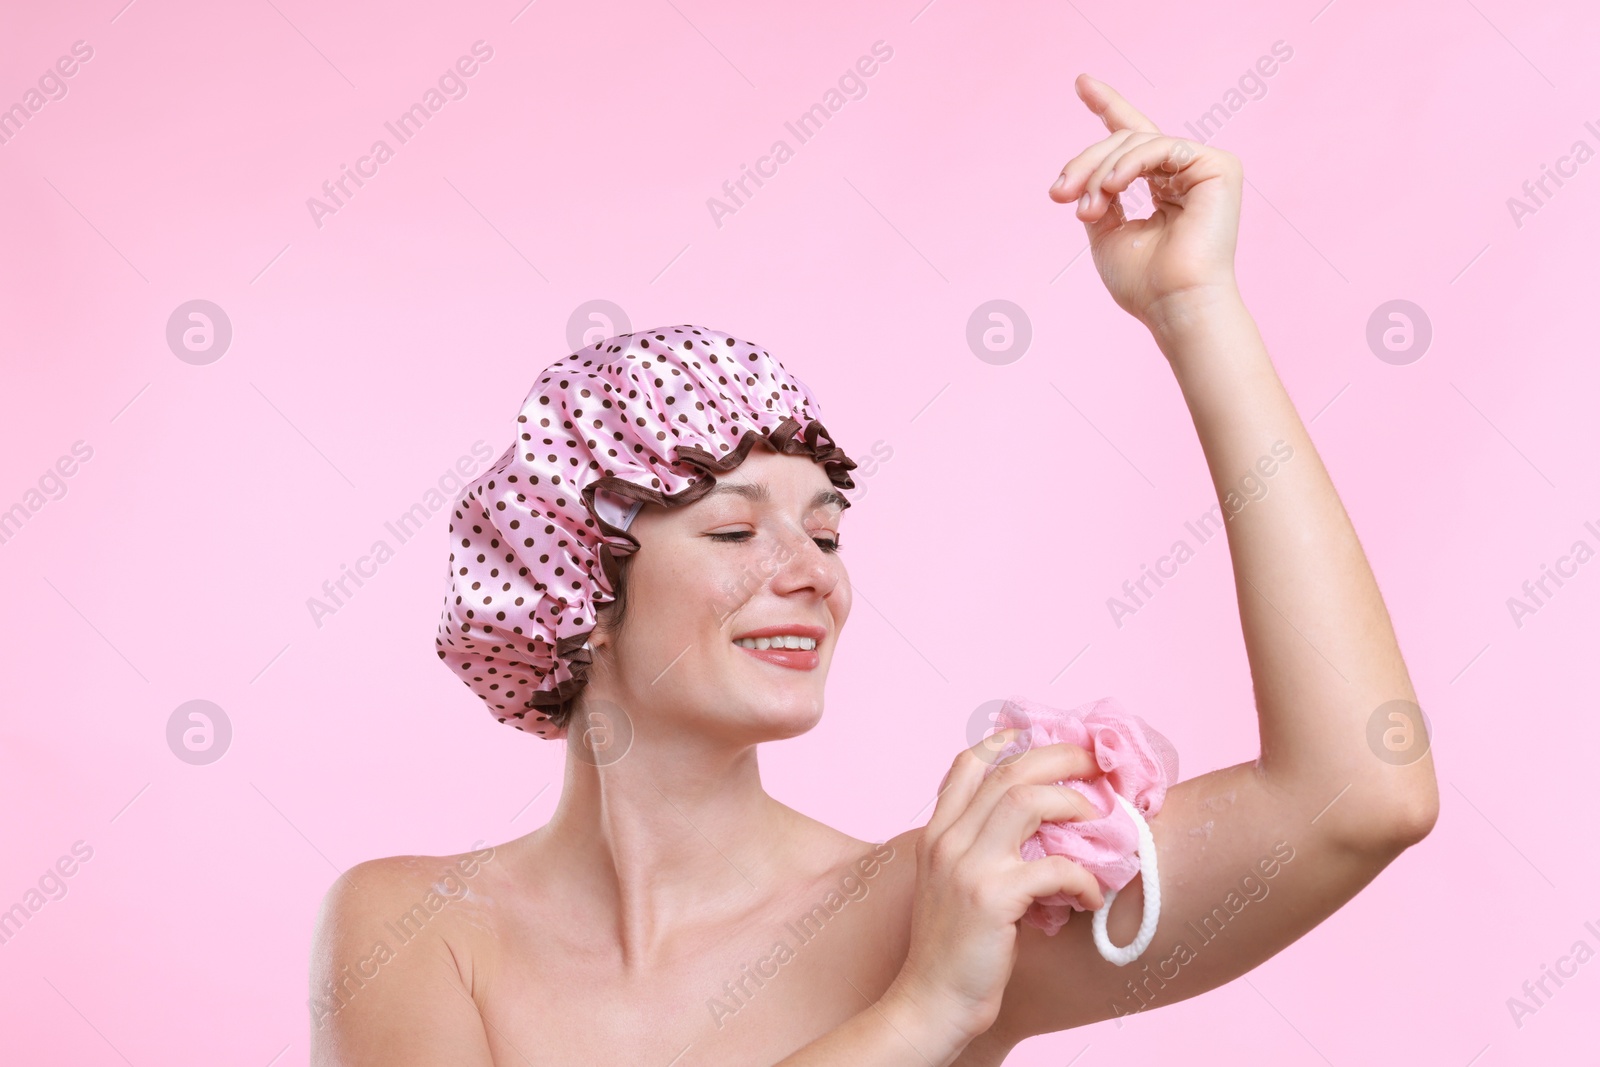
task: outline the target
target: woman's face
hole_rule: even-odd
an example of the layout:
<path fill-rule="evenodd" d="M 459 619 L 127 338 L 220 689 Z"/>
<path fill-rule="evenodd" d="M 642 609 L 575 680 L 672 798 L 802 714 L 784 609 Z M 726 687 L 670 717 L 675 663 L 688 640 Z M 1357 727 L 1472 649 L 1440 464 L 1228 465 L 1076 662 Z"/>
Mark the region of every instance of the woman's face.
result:
<path fill-rule="evenodd" d="M 837 641 L 852 604 L 847 572 L 835 548 L 840 535 L 842 499 L 821 466 L 808 457 L 780 454 L 759 443 L 739 466 L 718 478 L 715 488 L 690 506 L 667 508 L 646 504 L 628 529 L 641 544 L 629 565 L 626 615 L 619 634 L 597 636 L 609 644 L 590 676 L 590 696 L 620 705 L 641 731 L 669 727 L 715 733 L 748 742 L 793 736 L 812 728 L 822 715 L 824 684 Z M 750 633 L 773 631 L 814 636 L 814 651 L 759 652 L 741 647 L 734 639 Z"/>

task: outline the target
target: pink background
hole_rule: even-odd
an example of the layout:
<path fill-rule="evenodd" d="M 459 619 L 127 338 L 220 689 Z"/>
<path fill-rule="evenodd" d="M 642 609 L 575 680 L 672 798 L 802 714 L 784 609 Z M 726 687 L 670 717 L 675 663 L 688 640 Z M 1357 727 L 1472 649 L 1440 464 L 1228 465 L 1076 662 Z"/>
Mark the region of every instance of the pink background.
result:
<path fill-rule="evenodd" d="M 1104 132 L 1070 89 L 1080 70 L 1105 78 L 1172 133 L 1219 101 L 1277 40 L 1294 51 L 1213 140 L 1245 162 L 1240 285 L 1362 537 L 1433 729 L 1443 811 L 1436 830 L 1334 917 L 1239 982 L 1161 1011 L 1025 1042 L 1009 1063 L 1503 1064 L 1562 1062 L 1593 1040 L 1600 962 L 1590 962 L 1519 1029 L 1505 1003 L 1600 920 L 1591 811 L 1600 562 L 1589 562 L 1519 629 L 1505 602 L 1600 521 L 1592 302 L 1600 162 L 1590 162 L 1518 227 L 1505 202 L 1580 139 L 1600 148 L 1592 8 L 1518 3 L 1122 5 L 807 4 L 760 10 L 732 2 L 372 4 L 107 2 L 9 6 L 0 40 L 0 104 L 10 105 L 80 39 L 94 54 L 0 151 L 6 377 L 0 420 L 0 509 L 19 503 L 80 439 L 94 452 L 0 549 L 0 602 L 8 605 L 0 909 L 18 901 L 80 839 L 94 854 L 0 951 L 8 1062 L 294 1064 L 308 1059 L 307 961 L 315 909 L 338 870 L 382 854 L 454 852 L 532 831 L 559 795 L 562 749 L 502 727 L 437 662 L 431 640 L 444 589 L 445 517 L 402 546 L 384 529 L 480 439 L 498 456 L 539 368 L 568 352 L 568 317 L 591 299 L 615 301 L 635 329 L 694 321 L 758 339 L 817 391 L 829 427 L 854 456 L 893 450 L 852 499 L 846 551 L 858 599 L 819 728 L 762 754 L 775 796 L 864 839 L 881 840 L 914 825 L 980 704 L 1014 691 L 1063 707 L 1112 693 L 1173 738 L 1188 777 L 1256 755 L 1251 691 L 1226 548 L 1214 541 L 1119 629 L 1104 604 L 1215 498 L 1179 389 L 1146 333 L 1104 294 L 1071 211 L 1045 197 L 1060 166 Z M 480 38 L 494 57 L 320 229 L 305 205 Z M 968 315 L 996 297 L 1022 306 L 1035 334 L 1023 358 L 1002 367 L 979 360 L 964 340 Z M 166 720 L 192 698 L 220 704 L 234 731 L 224 758 L 194 767 L 167 748 Z M 1433 345 L 1408 366 L 1379 361 L 1364 339 L 1369 314 L 1397 297 L 1426 310 Z M 179 361 L 164 339 L 172 310 L 199 297 L 225 309 L 234 340 L 209 366 Z M 809 144 L 783 129 L 881 39 L 894 53 Z M 719 228 L 705 202 L 782 136 L 796 154 Z M 319 628 L 306 602 L 382 537 L 396 554 Z M 888 375 L 910 363 L 920 385 L 892 391 Z"/>

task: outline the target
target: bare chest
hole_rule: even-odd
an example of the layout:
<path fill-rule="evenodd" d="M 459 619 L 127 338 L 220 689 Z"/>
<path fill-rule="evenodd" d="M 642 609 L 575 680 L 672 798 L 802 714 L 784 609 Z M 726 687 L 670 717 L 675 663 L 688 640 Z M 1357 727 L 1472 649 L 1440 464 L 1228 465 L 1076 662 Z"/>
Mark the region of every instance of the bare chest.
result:
<path fill-rule="evenodd" d="M 675 1067 L 772 1064 L 833 1029 L 876 1002 L 898 974 L 908 947 L 914 864 L 889 862 L 876 879 L 813 887 L 736 926 L 711 932 L 647 971 L 633 971 L 576 932 L 556 929 L 548 919 L 498 939 L 475 968 L 474 987 L 496 1064 L 540 1067 L 619 1062 L 653 1063 Z"/>

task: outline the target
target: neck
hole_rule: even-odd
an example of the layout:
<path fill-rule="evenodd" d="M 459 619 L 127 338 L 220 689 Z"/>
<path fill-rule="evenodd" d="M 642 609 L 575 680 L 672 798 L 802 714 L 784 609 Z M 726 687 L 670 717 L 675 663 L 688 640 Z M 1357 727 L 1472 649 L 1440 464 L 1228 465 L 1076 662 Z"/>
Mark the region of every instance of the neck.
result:
<path fill-rule="evenodd" d="M 642 721 L 631 739 L 612 745 L 585 745 L 583 726 L 575 721 L 569 732 L 564 787 L 554 815 L 539 833 L 551 863 L 540 875 L 557 879 L 577 919 L 613 929 L 626 967 L 642 967 L 673 952 L 672 935 L 697 929 L 715 929 L 745 913 L 774 885 L 799 873 L 783 861 L 800 839 L 797 813 L 766 795 L 761 783 L 755 745 L 711 738 L 677 729 L 654 735 Z"/>

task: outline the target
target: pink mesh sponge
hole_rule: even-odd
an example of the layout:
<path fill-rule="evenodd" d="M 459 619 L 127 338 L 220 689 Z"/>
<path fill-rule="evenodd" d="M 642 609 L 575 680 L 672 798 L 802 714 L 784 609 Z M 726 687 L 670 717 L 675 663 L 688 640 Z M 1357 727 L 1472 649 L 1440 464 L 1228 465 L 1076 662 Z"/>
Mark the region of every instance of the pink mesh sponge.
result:
<path fill-rule="evenodd" d="M 1178 773 L 1178 755 L 1171 742 L 1137 716 L 1124 711 L 1113 698 L 1102 698 L 1069 710 L 1057 709 L 1016 695 L 1006 699 L 994 722 L 998 729 L 1021 728 L 1024 732 L 1005 748 L 985 772 L 985 777 L 1009 759 L 1009 753 L 1064 742 L 1088 749 L 1104 774 L 1095 780 L 1067 780 L 1057 783 L 1078 790 L 1102 816 L 1088 821 L 1046 822 L 1021 845 L 1022 858 L 1032 861 L 1048 855 L 1064 855 L 1094 874 L 1105 896 L 1105 906 L 1096 913 L 1097 942 L 1114 895 L 1145 869 L 1145 913 L 1151 935 L 1159 908 L 1159 883 L 1155 876 L 1154 846 L 1143 817 L 1156 815 Z M 1080 907 L 1073 898 L 1060 893 L 1031 904 L 1024 919 L 1053 936 Z M 1128 947 L 1135 958 L 1144 946 L 1137 941 Z"/>

